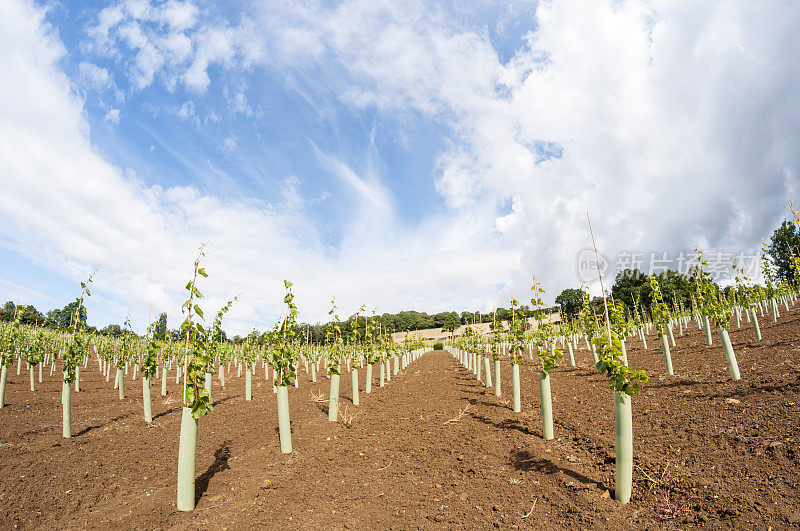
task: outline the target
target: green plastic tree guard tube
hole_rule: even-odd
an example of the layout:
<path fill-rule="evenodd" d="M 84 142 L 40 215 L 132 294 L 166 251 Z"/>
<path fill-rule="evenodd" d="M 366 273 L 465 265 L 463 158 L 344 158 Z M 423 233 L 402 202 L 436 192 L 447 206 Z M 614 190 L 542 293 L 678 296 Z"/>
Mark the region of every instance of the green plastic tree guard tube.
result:
<path fill-rule="evenodd" d="M 35 390 L 35 385 L 34 366 L 32 365 L 29 366 L 30 382 L 30 389 L 33 393 Z"/>
<path fill-rule="evenodd" d="M 372 388 L 372 379 L 373 365 L 369 363 L 366 366 L 366 376 L 365 393 L 370 395 Z"/>
<path fill-rule="evenodd" d="M 0 370 L 0 408 L 3 408 L 5 406 L 4 399 L 7 379 L 8 369 L 9 368 L 4 364 Z"/>
<path fill-rule="evenodd" d="M 281 452 L 285 454 L 292 454 L 292 446 L 290 424 L 289 404 L 288 397 L 288 387 L 279 385 L 277 394 L 278 410 L 279 433 Z"/>
<path fill-rule="evenodd" d="M 124 399 L 125 397 L 124 386 L 124 375 L 122 371 L 122 369 L 118 369 L 117 376 L 118 374 L 118 379 L 119 399 Z"/>
<path fill-rule="evenodd" d="M 64 381 L 62 387 L 62 434 L 63 438 L 71 438 L 71 388 L 68 382 Z"/>
<path fill-rule="evenodd" d="M 572 367 L 576 366 L 574 357 L 573 346 L 571 341 L 567 341 L 568 353 L 569 362 Z"/>
<path fill-rule="evenodd" d="M 593 343 L 589 346 L 592 348 L 590 348 L 593 359 L 594 365 L 596 366 L 598 362 L 598 357 L 596 352 L 596 348 L 594 344 Z"/>
<path fill-rule="evenodd" d="M 392 378 L 391 367 L 391 362 L 388 358 L 385 363 L 386 367 L 386 382 L 390 382 Z"/>
<path fill-rule="evenodd" d="M 246 401 L 252 401 L 252 373 L 250 370 L 246 370 L 245 373 Z"/>
<path fill-rule="evenodd" d="M 668 332 L 670 345 L 671 347 L 675 347 L 676 345 L 672 328 L 671 324 L 667 326 L 667 330 Z"/>
<path fill-rule="evenodd" d="M 196 449 L 198 425 L 198 420 L 192 416 L 191 408 L 183 406 L 182 410 L 181 429 L 179 443 L 177 497 L 177 508 L 181 511 L 192 511 L 195 507 L 195 483 Z"/>
<path fill-rule="evenodd" d="M 220 363 L 219 368 L 219 375 L 220 383 L 221 387 L 225 388 L 225 365 Z"/>
<path fill-rule="evenodd" d="M 512 385 L 513 407 L 513 412 L 521 412 L 520 384 L 519 365 L 517 364 L 512 364 Z"/>
<path fill-rule="evenodd" d="M 627 367 L 628 363 L 626 346 L 626 342 L 624 338 L 620 340 L 621 350 L 622 360 L 623 362 Z"/>
<path fill-rule="evenodd" d="M 151 423 L 152 421 L 151 399 L 150 386 L 150 377 L 144 376 L 143 372 L 142 384 L 143 382 L 143 398 L 144 418 L 147 423 Z"/>
<path fill-rule="evenodd" d="M 485 379 L 485 388 L 492 388 L 492 377 L 491 372 L 490 361 L 488 356 L 483 356 L 483 360 Z"/>
<path fill-rule="evenodd" d="M 75 391 L 78 392 L 80 391 L 80 367 L 78 364 L 75 369 Z"/>
<path fill-rule="evenodd" d="M 38 366 L 38 381 L 39 383 L 43 383 L 43 367 L 44 363 L 39 363 Z"/>
<path fill-rule="evenodd" d="M 725 328 L 720 327 L 718 331 L 722 343 L 727 365 L 731 379 L 735 381 L 740 379 L 740 374 L 738 365 L 728 332 Z"/>
<path fill-rule="evenodd" d="M 311 365 L 311 373 L 312 383 L 316 383 L 317 382 L 316 369 L 316 362 L 312 362 Z"/>
<path fill-rule="evenodd" d="M 476 377 L 478 381 L 482 381 L 482 368 L 483 366 L 482 357 L 480 354 L 476 354 Z"/>
<path fill-rule="evenodd" d="M 755 309 L 752 307 L 749 311 L 749 313 L 754 331 L 756 341 L 761 341 L 762 338 L 759 325 L 758 320 Z"/>
<path fill-rule="evenodd" d="M 330 389 L 329 406 L 328 417 L 329 421 L 334 422 L 338 421 L 338 407 L 339 393 L 340 375 L 336 374 L 332 374 L 330 380 Z"/>
<path fill-rule="evenodd" d="M 669 375 L 674 375 L 672 364 L 669 343 L 666 334 L 662 332 L 660 335 L 661 344 L 663 353 L 665 366 L 666 370 Z"/>
<path fill-rule="evenodd" d="M 380 362 L 379 363 L 379 387 L 384 387 L 385 385 L 385 368 L 384 363 Z"/>
<path fill-rule="evenodd" d="M 775 299 L 774 298 L 770 300 L 770 305 L 772 317 L 772 323 L 776 323 L 779 316 L 779 314 L 777 304 Z"/>
<path fill-rule="evenodd" d="M 713 344 L 708 316 L 703 316 L 703 324 L 705 332 L 707 345 L 710 346 Z"/>
<path fill-rule="evenodd" d="M 615 499 L 624 504 L 628 503 L 631 496 L 633 461 L 633 445 L 632 422 L 631 397 L 623 393 L 615 392 L 616 461 L 615 480 Z"/>
<path fill-rule="evenodd" d="M 500 374 L 501 364 L 500 360 L 494 360 L 494 393 L 497 397 L 501 396 L 501 381 Z"/>
<path fill-rule="evenodd" d="M 539 384 L 542 420 L 543 426 L 543 435 L 545 440 L 551 440 L 554 438 L 553 427 L 552 401 L 549 375 L 543 372 L 539 372 Z"/>
<path fill-rule="evenodd" d="M 165 366 L 162 370 L 161 375 L 161 396 L 166 396 L 167 392 L 167 369 Z"/>
<path fill-rule="evenodd" d="M 18 357 L 17 372 L 18 377 L 21 373 L 21 364 L 22 360 L 21 357 Z"/>
<path fill-rule="evenodd" d="M 351 371 L 352 389 L 352 397 L 353 405 L 356 406 L 360 405 L 359 396 L 359 390 L 358 369 L 354 367 Z"/>
<path fill-rule="evenodd" d="M 209 371 L 205 373 L 204 387 L 209 396 L 209 400 L 211 400 L 211 391 L 212 379 L 212 375 Z"/>

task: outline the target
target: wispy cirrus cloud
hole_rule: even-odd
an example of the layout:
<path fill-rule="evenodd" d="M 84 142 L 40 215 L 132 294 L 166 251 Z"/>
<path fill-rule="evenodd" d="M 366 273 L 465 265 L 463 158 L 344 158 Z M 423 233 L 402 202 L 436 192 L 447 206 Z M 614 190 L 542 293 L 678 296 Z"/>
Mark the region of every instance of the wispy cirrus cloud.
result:
<path fill-rule="evenodd" d="M 111 313 L 126 305 L 177 305 L 183 269 L 198 241 L 212 241 L 209 270 L 219 272 L 210 302 L 221 303 L 227 294 L 246 293 L 232 316 L 237 330 L 264 324 L 278 312 L 281 278 L 294 279 L 305 318 L 322 320 L 331 294 L 353 309 L 365 302 L 384 311 L 486 307 L 525 293 L 531 267 L 552 295 L 578 283 L 573 261 L 589 243 L 584 214 L 590 210 L 601 249 L 611 257 L 618 249 L 681 250 L 695 245 L 753 250 L 781 216 L 780 205 L 797 193 L 799 95 L 795 91 L 800 59 L 794 34 L 800 20 L 800 7 L 778 1 L 705 3 L 576 1 L 539 3 L 533 18 L 513 4 L 501 11 L 455 12 L 421 3 L 349 1 L 336 4 L 285 2 L 267 7 L 249 6 L 232 17 L 188 2 L 125 1 L 100 10 L 87 30 L 83 64 L 102 58 L 126 74 L 84 65 L 80 70 L 84 84 L 105 91 L 112 78 L 125 93 L 145 95 L 163 86 L 167 103 L 193 121 L 195 130 L 219 123 L 221 150 L 259 168 L 262 155 L 246 143 L 250 136 L 267 149 L 282 137 L 266 135 L 263 124 L 277 122 L 290 129 L 299 110 L 317 117 L 317 130 L 300 131 L 305 145 L 284 146 L 292 171 L 265 177 L 264 194 L 249 197 L 221 193 L 240 185 L 239 176 L 220 167 L 215 160 L 196 160 L 174 149 L 190 177 L 190 185 L 158 186 L 105 158 L 90 142 L 82 104 L 58 65 L 65 51 L 40 10 L 18 1 L 6 6 L 5 50 L 23 49 L 24 64 L 11 63 L 4 53 L 5 69 L 31 86 L 1 87 L 0 160 L 7 161 L 9 186 L 0 207 L 7 242 L 31 261 L 46 257 L 77 274 L 96 264 Z M 401 159 L 415 157 L 429 139 L 407 138 L 404 128 L 430 123 L 442 148 L 414 168 L 425 175 L 415 180 L 399 171 Z M 395 191 L 422 179 L 433 183 L 427 209 L 402 222 L 398 215 L 416 206 Z M 381 153 L 375 137 L 402 137 L 402 155 Z M 510 54 L 507 35 L 501 44 L 497 27 L 515 28 L 521 38 Z M 161 150 L 170 151 L 169 134 L 148 123 Z M 301 160 L 308 146 L 318 177 Z M 298 94 L 303 107 L 285 107 L 289 94 Z M 313 177 L 326 184 L 325 189 L 306 190 Z M 325 220 L 313 214 L 344 204 Z M 16 220 L 33 211 L 24 225 Z"/>

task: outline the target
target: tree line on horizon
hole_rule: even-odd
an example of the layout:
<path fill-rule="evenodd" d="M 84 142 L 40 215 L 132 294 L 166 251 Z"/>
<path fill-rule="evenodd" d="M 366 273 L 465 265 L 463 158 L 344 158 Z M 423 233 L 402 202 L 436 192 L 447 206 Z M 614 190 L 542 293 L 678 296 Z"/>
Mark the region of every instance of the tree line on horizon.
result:
<path fill-rule="evenodd" d="M 354 326 L 363 327 L 367 319 L 374 319 L 383 331 L 390 333 L 438 328 L 444 331 L 452 331 L 462 325 L 478 323 L 499 323 L 511 319 L 511 308 L 498 307 L 492 312 L 448 311 L 432 314 L 411 310 L 368 316 L 351 316 L 339 324 L 343 335 L 349 335 Z M 798 280 L 791 267 L 791 251 L 800 252 L 800 234 L 794 224 L 784 220 L 780 227 L 773 232 L 766 252 L 778 278 L 794 283 Z M 19 313 L 21 324 L 66 330 L 69 326 L 71 317 L 77 305 L 77 301 L 70 302 L 61 309 L 53 309 L 44 314 L 31 305 L 17 305 L 12 301 L 7 301 L 0 309 L 0 321 L 13 321 L 15 311 Z M 649 276 L 636 269 L 627 269 L 617 274 L 609 293 L 614 299 L 623 302 L 632 312 L 635 299 L 642 309 L 648 310 L 651 292 Z M 666 270 L 657 276 L 664 300 L 669 305 L 682 305 L 686 308 L 691 308 L 691 294 L 694 290 L 692 280 L 688 275 L 672 270 Z M 556 307 L 566 319 L 572 319 L 577 315 L 583 303 L 583 291 L 578 288 L 566 288 L 555 299 Z M 297 323 L 295 331 L 297 336 L 313 343 L 324 343 L 326 323 Z M 116 337 L 127 333 L 136 334 L 124 325 L 110 324 L 102 328 L 87 325 L 87 332 Z M 167 313 L 160 313 L 155 332 L 156 339 L 177 338 L 181 336 L 178 330 L 169 330 L 167 326 Z M 603 298 L 598 295 L 590 301 L 599 315 L 603 312 Z M 527 304 L 517 309 L 527 317 L 534 317 L 534 312 Z M 87 312 L 85 307 L 81 307 L 80 320 L 87 323 Z M 246 337 L 236 335 L 229 339 L 237 343 L 244 341 Z M 719 288 L 724 292 L 733 287 Z M 228 340 L 227 335 L 223 332 L 223 340 Z"/>

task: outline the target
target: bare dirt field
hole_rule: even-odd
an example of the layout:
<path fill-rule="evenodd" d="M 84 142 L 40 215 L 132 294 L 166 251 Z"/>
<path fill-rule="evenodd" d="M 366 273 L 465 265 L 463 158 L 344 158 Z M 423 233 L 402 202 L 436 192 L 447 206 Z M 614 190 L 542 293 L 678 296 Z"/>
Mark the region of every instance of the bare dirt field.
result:
<path fill-rule="evenodd" d="M 180 401 L 172 372 L 167 399 L 159 397 L 160 382 L 154 382 L 153 424 L 142 420 L 141 381 L 126 380 L 128 397 L 121 401 L 91 360 L 81 379 L 83 391 L 73 394 L 73 439 L 61 438 L 60 373 L 49 376 L 30 393 L 27 373 L 11 369 L 5 407 L 0 412 L 0 528 L 283 528 L 334 529 L 393 528 L 668 528 L 675 527 L 784 529 L 800 525 L 800 312 L 793 309 L 773 324 L 767 315 L 760 319 L 764 340 L 757 343 L 747 322 L 730 332 L 743 379 L 730 382 L 719 341 L 709 348 L 694 322 L 672 350 L 675 377 L 663 377 L 663 358 L 656 338 L 648 335 L 649 351 L 635 339 L 627 340 L 631 367 L 647 369 L 652 379 L 633 400 L 635 460 L 633 499 L 624 506 L 613 500 L 614 466 L 614 416 L 612 391 L 593 367 L 584 345 L 575 353 L 579 367 L 560 366 L 551 374 L 556 440 L 542 440 L 535 364 L 528 359 L 522 371 L 523 413 L 513 414 L 510 405 L 510 366 L 503 362 L 503 396 L 498 398 L 445 351 L 428 352 L 380 389 L 375 378 L 372 395 L 363 395 L 365 371 L 361 370 L 361 405 L 355 409 L 350 400 L 350 374 L 343 373 L 341 409 L 353 417 L 350 424 L 327 422 L 327 404 L 313 399 L 329 392 L 324 375 L 317 384 L 303 371 L 299 388 L 290 390 L 294 454 L 279 453 L 276 398 L 258 369 L 252 402 L 244 401 L 244 379 L 228 375 L 225 389 L 214 382 L 215 411 L 199 421 L 195 512 L 181 514 L 175 507 Z"/>

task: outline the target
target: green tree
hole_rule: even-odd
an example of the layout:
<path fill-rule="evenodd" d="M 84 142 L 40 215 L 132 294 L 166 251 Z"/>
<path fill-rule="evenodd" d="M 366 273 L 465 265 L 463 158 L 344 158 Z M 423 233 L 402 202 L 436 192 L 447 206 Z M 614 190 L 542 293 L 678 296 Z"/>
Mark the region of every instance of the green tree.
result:
<path fill-rule="evenodd" d="M 167 326 L 167 314 L 162 312 L 159 316 L 158 320 L 154 328 L 153 336 L 155 340 L 163 340 L 166 338 Z"/>
<path fill-rule="evenodd" d="M 113 337 L 118 337 L 122 335 L 122 327 L 117 324 L 110 324 L 100 330 L 100 334 Z"/>
<path fill-rule="evenodd" d="M 33 326 L 34 325 L 42 325 L 45 321 L 45 316 L 34 307 L 31 305 L 19 306 L 19 319 L 21 324 Z"/>
<path fill-rule="evenodd" d="M 792 269 L 792 262 L 791 258 L 792 254 L 800 257 L 800 233 L 795 225 L 786 220 L 784 220 L 779 228 L 774 231 L 767 249 L 767 253 L 776 269 L 779 278 L 792 282 L 796 279 L 796 274 Z"/>
<path fill-rule="evenodd" d="M 67 304 L 62 310 L 54 309 L 48 312 L 44 324 L 47 326 L 52 328 L 65 329 L 70 326 L 73 313 L 79 308 L 79 303 L 77 300 Z M 80 306 L 80 318 L 81 322 L 86 323 L 87 318 L 87 314 L 85 306 Z"/>
<path fill-rule="evenodd" d="M 583 303 L 582 291 L 580 289 L 568 288 L 562 291 L 555 299 L 555 303 L 559 305 L 564 315 L 570 319 L 575 318 L 578 314 Z"/>
<path fill-rule="evenodd" d="M 7 322 L 13 321 L 15 316 L 15 304 L 11 301 L 7 301 L 4 305 L 0 310 L 0 320 Z"/>
<path fill-rule="evenodd" d="M 615 282 L 611 289 L 614 300 L 622 302 L 629 308 L 633 308 L 633 300 L 635 299 L 643 303 L 651 300 L 651 291 L 649 277 L 637 269 L 627 269 L 616 274 Z"/>
<path fill-rule="evenodd" d="M 433 316 L 434 327 L 452 331 L 461 324 L 461 320 L 458 314 L 454 312 L 440 312 Z"/>

